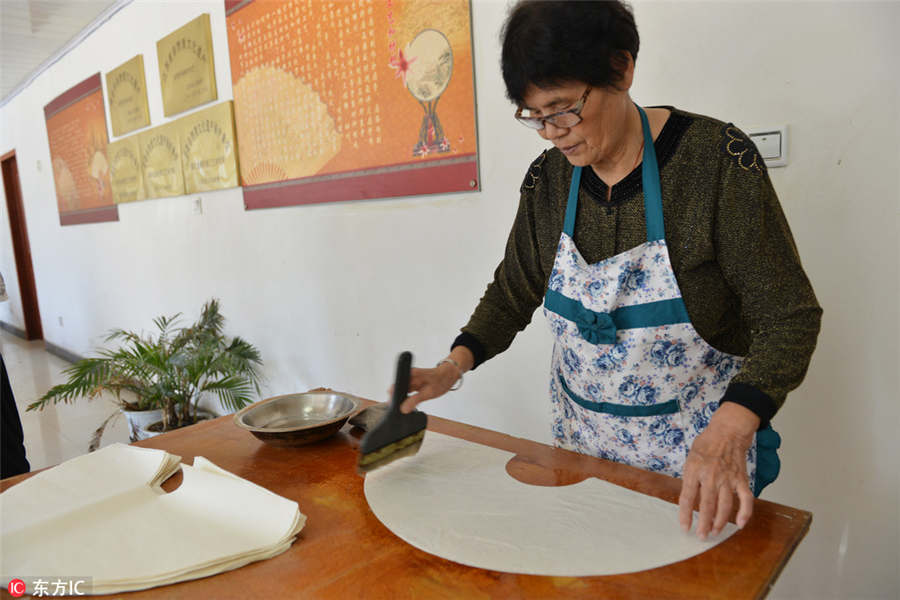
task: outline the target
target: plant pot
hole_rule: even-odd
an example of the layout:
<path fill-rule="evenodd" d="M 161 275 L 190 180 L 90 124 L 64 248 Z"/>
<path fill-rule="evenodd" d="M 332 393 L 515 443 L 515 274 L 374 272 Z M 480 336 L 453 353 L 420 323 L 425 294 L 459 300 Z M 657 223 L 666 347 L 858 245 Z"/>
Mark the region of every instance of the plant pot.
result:
<path fill-rule="evenodd" d="M 161 430 L 162 420 L 162 411 L 153 421 L 143 425 L 140 431 L 141 439 L 145 439 L 159 435 L 168 432 Z M 199 409 L 196 414 L 196 419 L 194 423 L 182 426 L 182 428 L 196 424 L 202 421 L 213 419 L 218 416 L 209 411 L 204 409 Z M 174 429 L 170 429 L 169 431 L 174 431 Z"/>
<path fill-rule="evenodd" d="M 130 434 L 130 441 L 134 442 L 148 438 L 155 434 L 148 435 L 145 429 L 149 425 L 162 419 L 162 409 L 154 409 L 142 411 L 132 411 L 124 409 L 120 409 L 128 421 Z"/>

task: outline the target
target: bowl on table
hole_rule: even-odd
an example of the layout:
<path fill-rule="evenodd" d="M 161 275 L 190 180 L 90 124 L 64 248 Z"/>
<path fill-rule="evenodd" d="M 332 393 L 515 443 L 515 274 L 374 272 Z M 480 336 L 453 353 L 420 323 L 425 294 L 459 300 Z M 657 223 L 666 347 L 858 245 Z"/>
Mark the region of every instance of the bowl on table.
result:
<path fill-rule="evenodd" d="M 234 421 L 237 426 L 247 430 L 264 442 L 277 446 L 298 446 L 315 442 L 325 439 L 336 433 L 359 409 L 360 401 L 350 396 L 330 391 L 311 391 L 272 397 L 258 402 L 244 408 L 234 415 Z"/>

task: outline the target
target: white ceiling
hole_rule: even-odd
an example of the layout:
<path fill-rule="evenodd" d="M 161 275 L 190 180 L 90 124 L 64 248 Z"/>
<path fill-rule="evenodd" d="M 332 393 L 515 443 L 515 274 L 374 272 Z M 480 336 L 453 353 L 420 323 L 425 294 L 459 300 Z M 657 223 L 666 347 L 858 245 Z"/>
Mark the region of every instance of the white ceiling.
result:
<path fill-rule="evenodd" d="M 27 83 L 49 61 L 53 61 L 80 39 L 82 34 L 93 28 L 95 22 L 102 22 L 120 8 L 123 2 L 119 0 L 0 0 L 0 105 L 5 104 L 20 86 Z"/>

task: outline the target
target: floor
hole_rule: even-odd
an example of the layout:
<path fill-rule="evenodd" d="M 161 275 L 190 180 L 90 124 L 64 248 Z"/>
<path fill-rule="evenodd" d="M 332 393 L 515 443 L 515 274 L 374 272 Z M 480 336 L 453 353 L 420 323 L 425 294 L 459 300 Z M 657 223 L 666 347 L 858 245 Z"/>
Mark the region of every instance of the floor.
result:
<path fill-rule="evenodd" d="M 110 399 L 100 398 L 89 400 L 82 398 L 73 403 L 50 406 L 40 411 L 26 411 L 27 405 L 38 399 L 54 385 L 66 381 L 62 371 L 71 364 L 47 352 L 42 341 L 26 341 L 0 328 L 0 352 L 5 362 L 23 427 L 27 458 L 33 470 L 45 468 L 86 453 L 93 433 L 104 420 L 118 410 Z M 128 429 L 124 416 L 119 414 L 107 426 L 101 441 L 101 447 L 116 442 L 128 443 Z"/>

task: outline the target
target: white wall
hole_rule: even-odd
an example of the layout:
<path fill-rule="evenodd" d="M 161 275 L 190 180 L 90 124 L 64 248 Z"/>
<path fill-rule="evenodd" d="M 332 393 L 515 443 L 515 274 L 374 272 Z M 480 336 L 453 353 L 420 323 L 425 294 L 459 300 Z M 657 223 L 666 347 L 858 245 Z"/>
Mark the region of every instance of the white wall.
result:
<path fill-rule="evenodd" d="M 120 207 L 119 223 L 59 227 L 42 106 L 62 92 L 98 70 L 104 73 L 137 53 L 144 54 L 152 125 L 163 123 L 154 41 L 202 12 L 211 13 L 220 101 L 232 97 L 222 1 L 131 4 L 0 110 L 0 152 L 17 151 L 45 338 L 77 353 L 90 353 L 110 327 L 149 328 L 153 316 L 181 311 L 193 319 L 205 298 L 219 296 L 231 330 L 261 347 L 265 361 L 269 395 L 324 385 L 378 399 L 384 398 L 396 352 L 411 348 L 423 366 L 440 359 L 473 308 L 500 257 L 517 203 L 517 189 L 529 162 L 542 149 L 540 138 L 514 122 L 500 82 L 497 34 L 505 12 L 505 1 L 473 0 L 482 192 L 244 212 L 240 190 L 202 194 L 203 215 L 193 215 L 191 198 L 160 199 Z M 790 127 L 790 166 L 770 172 L 825 313 L 818 349 L 804 385 L 792 394 L 774 422 L 784 438 L 782 476 L 763 497 L 814 512 L 812 529 L 781 576 L 772 598 L 894 598 L 900 595 L 898 471 L 898 361 L 900 250 L 898 243 L 900 80 L 897 70 L 900 3 L 880 3 L 664 3 L 639 1 L 634 9 L 643 40 L 632 97 L 644 105 L 669 104 L 732 121 L 744 128 L 787 123 Z M 535 325 L 526 330 L 507 353 L 467 377 L 464 389 L 430 404 L 431 413 L 548 442 L 546 383 L 551 338 L 538 314 Z M 24 328 L 8 228 L 0 226 L 0 269 L 6 277 L 12 302 L 0 304 L 0 319 Z"/>
<path fill-rule="evenodd" d="M 708 114 L 720 114 L 742 126 L 788 123 L 790 130 L 790 165 L 770 172 L 824 312 L 818 347 L 804 385 L 790 395 L 774 424 L 783 436 L 781 475 L 763 497 L 809 510 L 814 514 L 811 531 L 786 568 L 772 597 L 833 598 L 899 598 L 900 590 L 898 547 L 900 444 L 898 335 L 900 331 L 898 216 L 900 212 L 900 141 L 900 47 L 896 33 L 900 20 L 900 3 L 797 3 L 759 3 L 638 4 L 636 10 L 644 50 L 635 97 L 646 103 L 674 103 Z"/>

